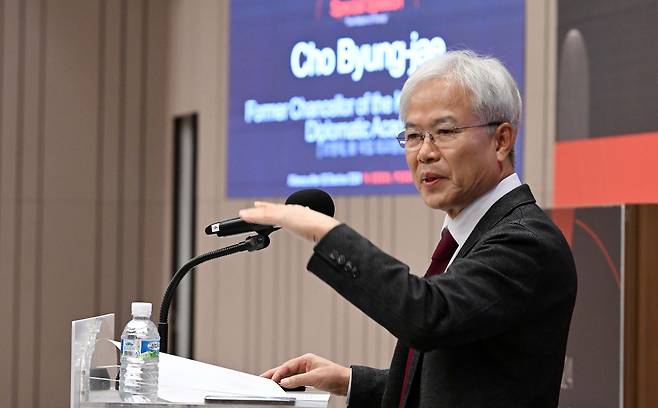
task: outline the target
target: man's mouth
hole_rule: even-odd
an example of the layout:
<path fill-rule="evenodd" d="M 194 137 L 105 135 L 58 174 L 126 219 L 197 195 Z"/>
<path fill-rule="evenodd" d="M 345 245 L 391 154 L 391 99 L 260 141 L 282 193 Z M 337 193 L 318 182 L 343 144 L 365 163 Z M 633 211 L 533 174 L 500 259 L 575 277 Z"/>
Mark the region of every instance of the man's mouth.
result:
<path fill-rule="evenodd" d="M 432 185 L 436 183 L 443 178 L 438 175 L 434 174 L 425 174 L 423 175 L 422 175 L 420 180 L 423 185 L 428 185 L 426 186 Z"/>

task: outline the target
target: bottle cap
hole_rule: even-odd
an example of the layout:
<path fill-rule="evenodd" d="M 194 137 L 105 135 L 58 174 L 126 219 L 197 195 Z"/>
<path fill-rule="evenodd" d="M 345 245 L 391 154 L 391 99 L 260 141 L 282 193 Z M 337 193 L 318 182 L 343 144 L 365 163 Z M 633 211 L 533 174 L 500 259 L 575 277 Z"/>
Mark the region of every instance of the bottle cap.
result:
<path fill-rule="evenodd" d="M 141 302 L 132 302 L 131 307 L 131 311 L 133 316 L 139 316 L 150 317 L 151 315 L 152 309 L 152 305 L 151 303 Z"/>

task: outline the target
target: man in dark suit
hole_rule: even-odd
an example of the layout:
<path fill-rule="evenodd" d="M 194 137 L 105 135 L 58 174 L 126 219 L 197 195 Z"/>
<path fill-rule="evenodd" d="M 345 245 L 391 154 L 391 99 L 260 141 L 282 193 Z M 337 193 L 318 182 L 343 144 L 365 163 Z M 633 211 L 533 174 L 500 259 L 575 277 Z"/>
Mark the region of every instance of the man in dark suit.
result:
<path fill-rule="evenodd" d="M 567 336 L 576 294 L 576 274 L 572 255 L 561 233 L 537 205 L 527 185 L 522 185 L 514 171 L 513 150 L 521 112 L 521 98 L 510 73 L 496 60 L 465 51 L 447 53 L 425 63 L 407 80 L 401 93 L 400 114 L 406 128 L 398 137 L 421 198 L 429 207 L 446 211 L 442 236 L 424 278 L 409 273 L 409 267 L 385 253 L 345 224 L 304 207 L 256 202 L 256 208 L 240 211 L 241 218 L 254 222 L 280 225 L 317 242 L 307 268 L 399 339 L 389 370 L 357 366 L 348 368 L 307 353 L 263 374 L 287 387 L 309 385 L 348 397 L 349 406 L 422 407 L 557 407 Z"/>

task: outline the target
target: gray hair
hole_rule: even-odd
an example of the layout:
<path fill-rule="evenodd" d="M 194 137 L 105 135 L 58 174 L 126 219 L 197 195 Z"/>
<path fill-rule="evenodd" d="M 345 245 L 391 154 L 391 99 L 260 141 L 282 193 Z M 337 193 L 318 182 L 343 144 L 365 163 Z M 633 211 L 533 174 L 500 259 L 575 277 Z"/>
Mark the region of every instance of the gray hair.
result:
<path fill-rule="evenodd" d="M 484 122 L 508 122 L 517 130 L 519 125 L 522 107 L 521 97 L 516 83 L 509 72 L 498 59 L 479 55 L 469 50 L 460 50 L 458 51 L 450 51 L 427 61 L 412 74 L 405 83 L 401 92 L 400 101 L 400 119 L 405 122 L 409 100 L 415 89 L 419 84 L 429 79 L 442 78 L 453 80 L 462 86 L 465 91 L 470 91 L 472 98 L 473 112 Z"/>

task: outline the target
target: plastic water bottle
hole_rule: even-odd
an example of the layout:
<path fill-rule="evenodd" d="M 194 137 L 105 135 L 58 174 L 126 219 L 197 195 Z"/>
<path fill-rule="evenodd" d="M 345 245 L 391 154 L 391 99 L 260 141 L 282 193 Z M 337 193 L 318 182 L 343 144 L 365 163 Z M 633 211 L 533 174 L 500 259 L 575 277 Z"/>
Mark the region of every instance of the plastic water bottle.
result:
<path fill-rule="evenodd" d="M 119 393 L 122 400 L 128 402 L 157 402 L 157 398 L 159 370 L 158 369 L 160 344 L 160 337 L 156 326 L 150 319 L 152 308 L 151 303 L 132 302 L 131 309 L 133 318 L 126 326 L 121 337 L 121 347 L 120 370 Z"/>

